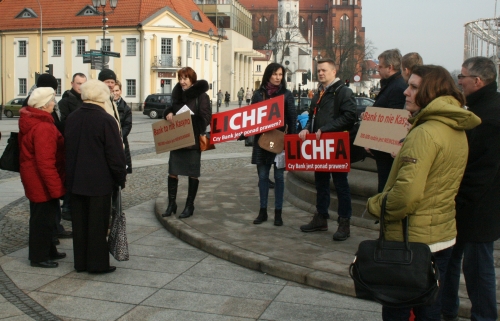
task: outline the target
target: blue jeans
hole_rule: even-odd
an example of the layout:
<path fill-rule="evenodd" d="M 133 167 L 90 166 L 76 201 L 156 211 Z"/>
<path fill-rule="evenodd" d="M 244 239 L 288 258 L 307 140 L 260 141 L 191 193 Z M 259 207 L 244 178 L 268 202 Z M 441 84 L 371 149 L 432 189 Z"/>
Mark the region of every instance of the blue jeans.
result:
<path fill-rule="evenodd" d="M 476 321 L 497 320 L 496 288 L 495 284 L 496 280 L 493 255 L 493 242 L 461 242 L 457 239 L 457 243 L 454 247 L 452 257 L 450 260 L 448 267 L 449 272 L 444 282 L 442 314 L 448 316 L 455 316 L 458 314 L 459 300 L 458 294 L 460 274 L 460 270 L 463 256 L 463 269 L 466 285 L 468 295 L 471 302 L 471 320 Z"/>
<path fill-rule="evenodd" d="M 351 195 L 347 177 L 348 173 L 340 172 L 315 172 L 315 182 L 317 194 L 317 200 L 316 204 L 317 212 L 325 218 L 329 218 L 328 210 L 330 203 L 330 176 L 332 177 L 334 186 L 337 193 L 338 203 L 338 216 L 344 218 L 350 218 L 352 214 Z"/>
<path fill-rule="evenodd" d="M 259 184 L 260 208 L 267 208 L 268 203 L 269 185 L 269 175 L 271 167 L 271 164 L 257 164 L 257 170 L 259 178 Z M 274 190 L 275 194 L 275 209 L 281 210 L 283 205 L 284 189 L 284 168 L 278 170 L 274 164 L 274 172 L 275 186 Z"/>
<path fill-rule="evenodd" d="M 413 310 L 417 321 L 441 321 L 441 299 L 443 292 L 443 288 L 441 287 L 436 301 L 433 305 L 427 306 L 422 306 L 414 307 Z M 391 308 L 383 306 L 382 309 L 382 317 L 384 321 L 409 321 L 410 313 L 411 308 Z M 452 247 L 445 249 L 434 253 L 437 268 L 439 269 L 441 281 L 446 278 L 448 265 L 452 252 Z"/>

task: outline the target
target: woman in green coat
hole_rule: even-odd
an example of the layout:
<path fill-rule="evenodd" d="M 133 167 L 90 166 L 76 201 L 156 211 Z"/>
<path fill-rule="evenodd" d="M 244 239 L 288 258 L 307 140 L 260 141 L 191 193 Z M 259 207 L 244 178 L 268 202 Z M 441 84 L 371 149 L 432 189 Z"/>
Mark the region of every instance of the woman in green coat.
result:
<path fill-rule="evenodd" d="M 383 192 L 370 198 L 367 205 L 368 212 L 380 218 L 382 200 L 387 194 L 387 201 L 384 227 L 386 239 L 402 241 L 403 235 L 401 219 L 408 217 L 409 232 L 409 241 L 428 244 L 433 253 L 442 279 L 446 276 L 446 269 L 456 237 L 455 210 L 455 198 L 465 169 L 468 153 L 468 146 L 465 131 L 480 124 L 480 119 L 472 113 L 464 109 L 464 97 L 455 84 L 448 71 L 439 66 L 428 65 L 415 67 L 408 82 L 409 86 L 404 93 L 406 97 L 406 108 L 411 114 L 409 121 L 412 126 L 394 162 Z M 432 306 L 421 306 L 413 308 L 417 320 L 440 320 L 441 300 L 441 288 L 437 300 Z M 390 308 L 384 306 L 382 310 L 383 320 L 408 320 L 411 308 Z"/>

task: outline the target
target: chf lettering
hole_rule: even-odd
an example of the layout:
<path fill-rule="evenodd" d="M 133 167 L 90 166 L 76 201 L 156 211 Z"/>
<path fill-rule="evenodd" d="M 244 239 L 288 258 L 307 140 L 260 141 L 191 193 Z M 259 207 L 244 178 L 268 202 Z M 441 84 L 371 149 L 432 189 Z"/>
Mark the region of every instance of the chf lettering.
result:
<path fill-rule="evenodd" d="M 311 159 L 331 159 L 330 155 L 335 152 L 334 144 L 335 146 L 335 139 L 327 139 L 325 140 L 306 140 L 302 143 L 301 148 L 301 153 L 304 159 L 310 160 Z M 306 150 L 308 146 L 311 146 L 311 154 L 308 154 Z"/>

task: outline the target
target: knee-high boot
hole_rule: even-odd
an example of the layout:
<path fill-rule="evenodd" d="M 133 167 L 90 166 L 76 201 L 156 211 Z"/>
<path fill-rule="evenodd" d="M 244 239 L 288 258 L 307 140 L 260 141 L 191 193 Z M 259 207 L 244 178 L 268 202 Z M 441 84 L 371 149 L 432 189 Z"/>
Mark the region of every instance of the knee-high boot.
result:
<path fill-rule="evenodd" d="M 192 216 L 194 211 L 194 200 L 195 200 L 199 184 L 199 180 L 196 178 L 189 177 L 188 195 L 187 197 L 185 209 L 183 211 L 180 215 L 179 218 L 186 218 Z"/>
<path fill-rule="evenodd" d="M 162 214 L 162 217 L 166 217 L 171 216 L 172 213 L 175 214 L 177 210 L 176 198 L 178 187 L 178 179 L 170 176 L 168 176 L 168 202 L 169 200 L 168 206 L 164 214 Z"/>

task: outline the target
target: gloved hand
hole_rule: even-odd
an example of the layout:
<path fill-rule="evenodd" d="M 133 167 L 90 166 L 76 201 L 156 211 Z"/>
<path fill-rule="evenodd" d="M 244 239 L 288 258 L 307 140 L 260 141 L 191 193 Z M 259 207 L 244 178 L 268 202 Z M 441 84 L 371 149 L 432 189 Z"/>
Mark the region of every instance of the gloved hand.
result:
<path fill-rule="evenodd" d="M 246 139 L 247 138 L 243 135 L 245 134 L 241 134 L 239 138 L 238 137 L 237 141 L 241 141 Z"/>

